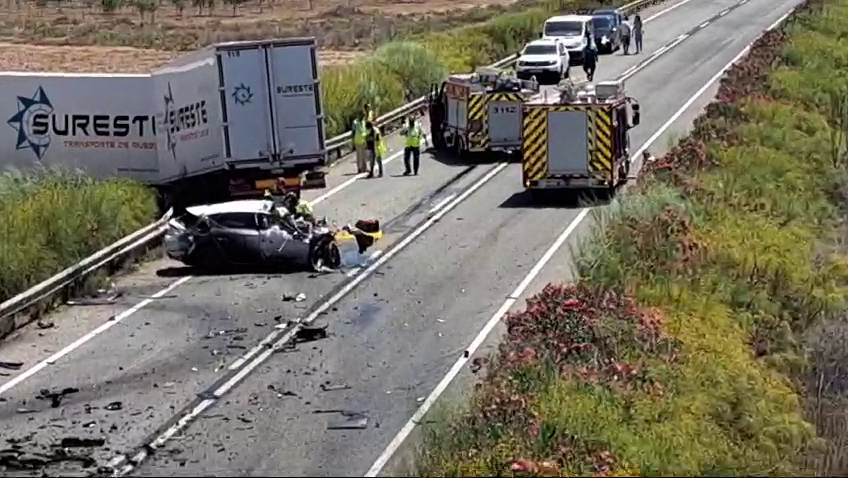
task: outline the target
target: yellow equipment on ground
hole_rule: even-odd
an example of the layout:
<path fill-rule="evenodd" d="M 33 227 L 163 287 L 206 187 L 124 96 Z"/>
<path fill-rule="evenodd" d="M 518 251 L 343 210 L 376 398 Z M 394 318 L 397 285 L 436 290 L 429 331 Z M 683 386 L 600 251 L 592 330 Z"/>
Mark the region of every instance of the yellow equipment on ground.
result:
<path fill-rule="evenodd" d="M 429 99 L 432 141 L 435 149 L 453 151 L 458 153 L 494 151 L 518 151 L 521 146 L 521 103 L 539 92 L 538 82 L 519 79 L 514 72 L 495 68 L 481 68 L 472 74 L 454 74 L 440 85 L 433 85 Z"/>
<path fill-rule="evenodd" d="M 630 166 L 629 149 L 629 130 L 640 123 L 640 111 L 638 102 L 626 96 L 624 81 L 599 82 L 596 86 L 587 82 L 577 85 L 566 82 L 561 88 L 528 101 L 523 106 L 522 176 L 524 188 L 530 190 L 568 188 L 602 188 L 612 190 L 627 178 Z"/>

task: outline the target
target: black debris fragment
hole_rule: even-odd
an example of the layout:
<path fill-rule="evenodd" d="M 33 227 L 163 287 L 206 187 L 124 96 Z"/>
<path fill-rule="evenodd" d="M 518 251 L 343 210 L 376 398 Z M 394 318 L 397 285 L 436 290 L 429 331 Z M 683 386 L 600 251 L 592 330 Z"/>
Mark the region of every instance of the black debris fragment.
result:
<path fill-rule="evenodd" d="M 0 361 L 0 368 L 2 368 L 10 370 L 18 370 L 25 364 L 22 362 L 10 362 Z"/>
<path fill-rule="evenodd" d="M 302 326 L 296 333 L 294 342 L 299 343 L 310 342 L 328 338 L 328 334 L 327 330 L 328 324 L 323 326 Z"/>
<path fill-rule="evenodd" d="M 110 411 L 118 411 L 123 409 L 123 405 L 121 401 L 116 401 L 110 403 L 104 407 L 105 410 Z"/>
<path fill-rule="evenodd" d="M 237 419 L 242 422 L 248 424 L 252 423 L 254 421 L 250 419 L 242 416 L 238 416 Z"/>
<path fill-rule="evenodd" d="M 21 407 L 16 410 L 16 412 L 19 414 L 38 413 L 38 410 L 30 409 L 25 407 Z"/>
<path fill-rule="evenodd" d="M 80 392 L 78 388 L 71 387 L 67 387 L 59 391 L 52 391 L 48 389 L 42 389 L 39 394 L 36 398 L 40 400 L 51 400 L 51 408 L 58 408 L 61 404 L 62 399 L 67 395 L 68 395 Z"/>
<path fill-rule="evenodd" d="M 105 439 L 103 438 L 68 437 L 62 439 L 58 446 L 64 448 L 77 448 L 100 447 L 105 445 Z"/>
<path fill-rule="evenodd" d="M 201 399 L 202 400 L 217 400 L 218 397 L 214 394 L 214 392 L 207 390 L 208 391 L 204 391 L 197 394 L 197 397 Z"/>
<path fill-rule="evenodd" d="M 56 325 L 51 321 L 45 320 L 38 320 L 37 323 L 37 327 L 40 329 L 47 329 L 52 328 Z"/>
<path fill-rule="evenodd" d="M 306 299 L 306 295 L 302 293 L 299 293 L 295 295 L 289 294 L 285 294 L 282 296 L 282 300 L 287 302 L 292 301 L 300 302 L 305 300 Z"/>

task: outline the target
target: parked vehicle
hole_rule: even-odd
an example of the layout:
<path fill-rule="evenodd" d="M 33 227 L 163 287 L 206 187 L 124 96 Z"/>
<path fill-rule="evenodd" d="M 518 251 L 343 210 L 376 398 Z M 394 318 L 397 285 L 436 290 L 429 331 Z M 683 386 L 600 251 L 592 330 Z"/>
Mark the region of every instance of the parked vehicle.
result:
<path fill-rule="evenodd" d="M 624 15 L 619 10 L 607 9 L 600 9 L 594 11 L 591 15 L 595 42 L 599 53 L 612 53 L 621 48 L 621 39 L 619 27 L 624 20 Z"/>
<path fill-rule="evenodd" d="M 555 38 L 544 38 L 530 41 L 522 50 L 516 63 L 515 70 L 519 79 L 528 80 L 534 77 L 540 84 L 546 81 L 557 83 L 562 79 L 570 77 L 570 59 L 568 51 L 563 42 Z"/>
<path fill-rule="evenodd" d="M 593 40 L 592 27 L 592 17 L 588 15 L 566 15 L 562 16 L 555 16 L 547 19 L 544 25 L 542 36 L 544 38 L 556 38 L 563 42 L 569 54 L 571 64 L 582 64 L 584 54 L 584 50 L 588 42 Z"/>

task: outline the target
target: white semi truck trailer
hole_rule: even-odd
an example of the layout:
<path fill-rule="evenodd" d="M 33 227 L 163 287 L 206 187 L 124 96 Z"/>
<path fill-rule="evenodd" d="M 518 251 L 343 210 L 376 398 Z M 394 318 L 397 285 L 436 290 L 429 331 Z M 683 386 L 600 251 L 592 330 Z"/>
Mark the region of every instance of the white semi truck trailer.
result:
<path fill-rule="evenodd" d="M 11 166 L 20 169 L 55 165 L 78 168 L 94 178 L 129 177 L 144 181 L 160 190 L 165 202 L 194 203 L 260 195 L 266 190 L 325 188 L 326 155 L 324 119 L 317 60 L 317 46 L 313 37 L 277 40 L 221 43 L 188 54 L 147 75 L 92 75 L 0 73 L 0 90 L 8 96 L 0 106 L 8 127 L 0 132 L 0 169 Z"/>

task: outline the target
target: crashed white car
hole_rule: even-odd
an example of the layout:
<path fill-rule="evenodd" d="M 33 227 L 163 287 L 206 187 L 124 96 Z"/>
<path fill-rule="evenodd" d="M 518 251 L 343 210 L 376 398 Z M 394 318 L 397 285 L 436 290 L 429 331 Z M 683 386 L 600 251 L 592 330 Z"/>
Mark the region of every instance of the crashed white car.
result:
<path fill-rule="evenodd" d="M 304 265 L 316 270 L 327 268 L 335 269 L 341 267 L 341 256 L 337 240 L 355 240 L 361 254 L 382 236 L 377 220 L 360 220 L 353 227 L 347 226 L 339 229 L 328 227 L 324 221 L 316 221 L 296 217 L 286 209 L 278 206 L 270 199 L 257 200 L 241 200 L 201 206 L 195 206 L 174 212 L 164 239 L 168 257 L 194 267 L 207 267 L 245 265 L 257 266 L 292 265 Z"/>

